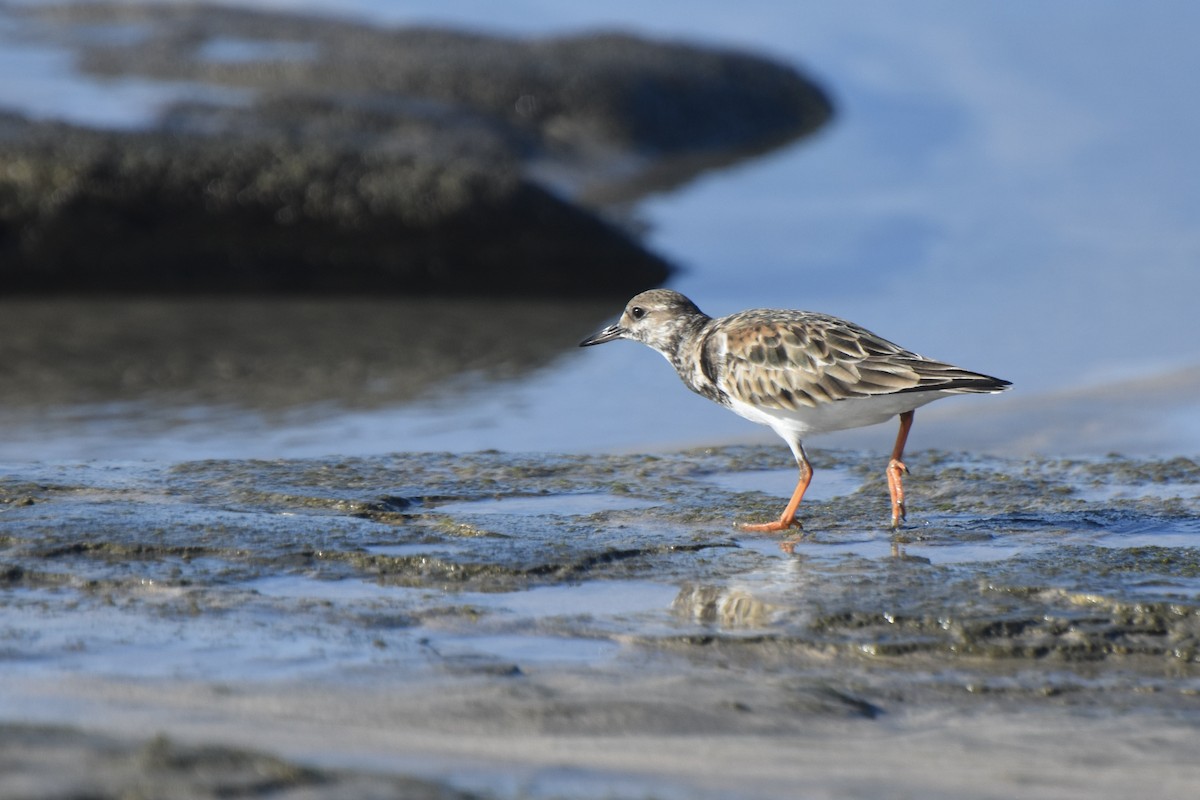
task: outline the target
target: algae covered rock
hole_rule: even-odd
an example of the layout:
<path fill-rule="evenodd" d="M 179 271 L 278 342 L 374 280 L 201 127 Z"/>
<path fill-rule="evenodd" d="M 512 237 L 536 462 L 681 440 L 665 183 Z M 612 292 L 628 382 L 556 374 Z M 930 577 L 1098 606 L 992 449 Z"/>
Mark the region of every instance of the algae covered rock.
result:
<path fill-rule="evenodd" d="M 348 292 L 577 294 L 583 291 L 619 292 L 629 285 L 661 281 L 668 273 L 668 265 L 611 224 L 528 181 L 512 168 L 488 169 L 473 161 L 443 161 L 410 155 L 387 158 L 346 148 L 312 147 L 283 140 L 224 139 L 156 131 L 112 134 L 61 126 L 40 126 L 36 141 L 0 142 L 0 158 L 8 165 L 0 184 L 0 280 L 7 291 L 221 291 Z"/>
<path fill-rule="evenodd" d="M 0 285 L 10 292 L 344 292 L 559 296 L 627 293 L 665 281 L 673 267 L 641 244 L 621 202 L 807 134 L 827 120 L 831 107 L 822 92 L 792 68 L 752 55 L 609 32 L 542 39 L 521 39 L 425 28 L 388 29 L 326 18 L 205 6 L 134 6 L 90 3 L 6 12 L 36 41 L 76 51 L 80 69 L 90 76 L 158 82 L 179 92 L 147 126 L 103 130 L 6 114 L 0 120 Z"/>

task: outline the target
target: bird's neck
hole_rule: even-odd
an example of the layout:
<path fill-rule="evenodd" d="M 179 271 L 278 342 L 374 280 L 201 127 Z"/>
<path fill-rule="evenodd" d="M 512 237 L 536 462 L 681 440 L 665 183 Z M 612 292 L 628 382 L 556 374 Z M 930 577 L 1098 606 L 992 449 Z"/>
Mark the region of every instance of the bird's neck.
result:
<path fill-rule="evenodd" d="M 694 388 L 694 374 L 698 361 L 697 350 L 702 347 L 707 325 L 712 319 L 702 312 L 679 319 L 670 331 L 667 346 L 659 349 L 688 385 Z"/>

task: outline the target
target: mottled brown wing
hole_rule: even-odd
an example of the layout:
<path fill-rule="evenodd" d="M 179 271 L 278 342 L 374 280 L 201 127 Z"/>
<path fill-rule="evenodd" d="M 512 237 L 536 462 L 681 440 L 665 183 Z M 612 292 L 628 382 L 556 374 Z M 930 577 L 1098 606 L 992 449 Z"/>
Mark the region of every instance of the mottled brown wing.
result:
<path fill-rule="evenodd" d="M 754 310 L 723 319 L 705 343 L 705 357 L 715 373 L 713 379 L 726 392 L 748 403 L 768 408 L 799 409 L 848 398 L 865 397 L 917 391 L 984 392 L 999 390 L 1006 383 L 917 355 L 854 324 L 838 318 L 806 312 L 766 311 Z"/>

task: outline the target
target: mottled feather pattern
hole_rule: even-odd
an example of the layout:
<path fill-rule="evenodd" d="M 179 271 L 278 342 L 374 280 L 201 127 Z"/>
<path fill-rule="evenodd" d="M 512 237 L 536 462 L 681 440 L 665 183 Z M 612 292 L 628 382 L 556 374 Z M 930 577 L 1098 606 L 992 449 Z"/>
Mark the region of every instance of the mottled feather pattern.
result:
<path fill-rule="evenodd" d="M 705 361 L 711 365 L 709 377 L 726 395 L 731 393 L 746 402 L 760 407 L 793 410 L 845 399 L 917 391 L 940 391 L 949 393 L 994 392 L 1000 387 L 994 379 L 923 357 L 886 340 L 857 325 L 825 314 L 788 310 L 754 309 L 711 321 L 699 333 Z"/>
<path fill-rule="evenodd" d="M 705 314 L 686 297 L 670 290 L 657 289 L 644 292 L 631 300 L 618 323 L 586 341 L 585 345 L 624 337 L 643 342 L 665 356 L 691 390 L 745 415 L 739 404 L 762 410 L 804 415 L 836 405 L 838 401 L 918 395 L 906 408 L 916 408 L 939 396 L 962 393 L 989 393 L 1004 390 L 1008 382 L 919 356 L 851 322 L 821 313 L 782 309 L 754 309 L 715 319 Z M 844 414 L 853 422 L 864 418 L 860 405 Z M 833 422 L 823 410 L 819 429 L 828 429 Z M 906 403 L 889 401 L 877 408 L 901 408 Z"/>

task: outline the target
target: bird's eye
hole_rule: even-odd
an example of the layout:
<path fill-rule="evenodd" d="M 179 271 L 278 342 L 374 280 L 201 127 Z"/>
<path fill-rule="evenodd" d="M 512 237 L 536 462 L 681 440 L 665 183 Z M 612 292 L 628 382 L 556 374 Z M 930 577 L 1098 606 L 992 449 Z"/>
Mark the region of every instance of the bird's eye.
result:
<path fill-rule="evenodd" d="M 639 320 L 645 316 L 645 309 L 635 306 L 630 309 L 630 314 L 635 320 Z"/>

